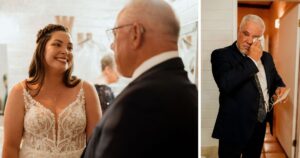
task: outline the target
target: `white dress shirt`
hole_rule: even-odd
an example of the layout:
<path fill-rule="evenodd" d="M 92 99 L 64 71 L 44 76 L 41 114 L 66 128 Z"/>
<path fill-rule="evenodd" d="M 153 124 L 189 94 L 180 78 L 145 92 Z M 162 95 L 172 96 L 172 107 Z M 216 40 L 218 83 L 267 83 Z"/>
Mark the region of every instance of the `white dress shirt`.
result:
<path fill-rule="evenodd" d="M 270 110 L 268 109 L 269 101 L 269 96 L 267 86 L 267 82 L 265 70 L 263 65 L 261 61 L 262 60 L 260 60 L 256 62 L 255 60 L 248 56 L 255 64 L 257 67 L 259 71 L 257 72 L 257 76 L 259 80 L 260 85 L 263 93 L 265 103 L 265 107 L 266 111 Z M 245 54 L 240 51 L 240 52 L 243 56 L 247 56 Z M 237 48 L 239 49 L 239 48 L 236 43 Z"/>
<path fill-rule="evenodd" d="M 267 85 L 267 82 L 265 70 L 263 65 L 260 59 L 258 62 L 256 62 L 257 67 L 259 71 L 258 73 L 257 71 L 257 74 L 262 90 L 264 98 L 266 105 L 265 103 L 266 110 L 270 110 L 268 109 L 269 97 Z"/>
<path fill-rule="evenodd" d="M 269 100 L 269 96 L 267 86 L 267 82 L 265 70 L 263 65 L 261 61 L 262 60 L 260 60 L 256 62 L 255 60 L 248 56 L 255 64 L 257 67 L 259 71 L 256 73 L 259 80 L 260 85 L 263 93 L 265 104 L 265 108 L 268 113 L 269 108 L 268 110 Z M 242 54 L 244 55 L 243 52 Z"/>
<path fill-rule="evenodd" d="M 134 72 L 132 77 L 132 81 L 136 79 L 138 77 L 143 73 L 156 65 L 157 65 L 167 60 L 178 57 L 178 51 L 167 51 L 169 52 L 164 52 L 150 58 L 142 63 Z"/>

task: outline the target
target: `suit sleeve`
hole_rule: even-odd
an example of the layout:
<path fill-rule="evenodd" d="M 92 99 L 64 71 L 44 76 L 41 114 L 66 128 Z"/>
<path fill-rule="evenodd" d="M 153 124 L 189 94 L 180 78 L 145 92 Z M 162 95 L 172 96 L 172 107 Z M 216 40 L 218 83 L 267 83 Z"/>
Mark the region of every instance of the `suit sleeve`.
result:
<path fill-rule="evenodd" d="M 219 50 L 214 50 L 211 56 L 212 70 L 214 78 L 221 93 L 230 93 L 240 86 L 247 80 L 248 80 L 252 77 L 258 72 L 258 69 L 255 64 L 250 58 L 246 57 L 245 57 L 241 59 L 243 60 L 234 62 L 235 59 L 229 59 L 234 57 L 227 52 Z"/>
<path fill-rule="evenodd" d="M 286 86 L 282 79 L 278 73 L 274 63 L 273 60 L 272 56 L 269 54 L 267 55 L 270 57 L 272 69 L 271 74 L 272 72 L 271 76 L 273 81 L 271 86 L 272 88 L 270 98 L 273 95 L 276 89 L 276 88 L 280 87 L 284 87 Z"/>

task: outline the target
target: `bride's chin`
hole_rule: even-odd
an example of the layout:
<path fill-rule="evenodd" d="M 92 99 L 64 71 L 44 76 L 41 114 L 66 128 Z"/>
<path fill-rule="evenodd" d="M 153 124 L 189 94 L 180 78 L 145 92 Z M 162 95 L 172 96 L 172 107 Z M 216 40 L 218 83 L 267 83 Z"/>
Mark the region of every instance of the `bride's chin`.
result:
<path fill-rule="evenodd" d="M 69 67 L 69 63 L 66 63 L 65 66 L 65 70 L 66 72 Z"/>

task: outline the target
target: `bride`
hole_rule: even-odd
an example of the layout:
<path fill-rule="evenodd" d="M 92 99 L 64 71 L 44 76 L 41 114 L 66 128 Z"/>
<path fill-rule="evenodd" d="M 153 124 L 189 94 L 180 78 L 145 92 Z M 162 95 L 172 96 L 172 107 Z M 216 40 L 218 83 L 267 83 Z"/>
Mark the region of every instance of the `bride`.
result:
<path fill-rule="evenodd" d="M 67 158 L 73 158 L 80 157 L 88 139 L 91 135 L 94 128 L 101 117 L 102 114 L 99 101 L 95 90 L 93 86 L 71 75 L 73 67 L 72 42 L 68 29 L 60 25 L 50 24 L 37 33 L 36 48 L 29 70 L 29 78 L 15 85 L 12 89 L 9 95 L 4 115 L 4 135 L 3 158 L 27 158 L 32 157 Z"/>

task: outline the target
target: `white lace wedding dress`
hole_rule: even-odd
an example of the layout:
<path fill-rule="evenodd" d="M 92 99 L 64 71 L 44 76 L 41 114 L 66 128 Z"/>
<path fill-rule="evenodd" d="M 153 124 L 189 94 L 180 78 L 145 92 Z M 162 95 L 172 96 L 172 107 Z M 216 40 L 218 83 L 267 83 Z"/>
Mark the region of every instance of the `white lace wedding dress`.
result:
<path fill-rule="evenodd" d="M 54 113 L 37 101 L 33 99 L 31 95 L 24 89 L 23 93 L 24 95 L 25 106 L 24 129 L 23 138 L 20 151 L 20 158 L 79 158 L 81 155 L 86 145 L 86 120 L 85 105 L 84 92 L 82 87 L 79 92 L 75 101 L 70 104 L 58 115 L 57 122 L 57 132 L 56 129 L 56 124 L 55 117 Z"/>

